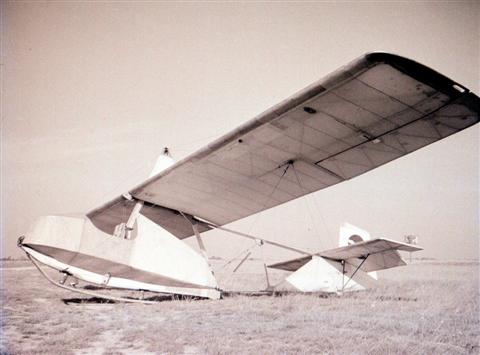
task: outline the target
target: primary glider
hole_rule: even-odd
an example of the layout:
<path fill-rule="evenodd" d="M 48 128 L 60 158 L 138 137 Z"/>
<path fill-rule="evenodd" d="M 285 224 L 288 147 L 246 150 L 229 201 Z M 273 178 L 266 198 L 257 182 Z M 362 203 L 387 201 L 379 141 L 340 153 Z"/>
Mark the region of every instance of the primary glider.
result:
<path fill-rule="evenodd" d="M 423 65 L 404 57 L 385 53 L 369 53 L 359 58 L 268 110 L 176 164 L 166 154 L 160 157 L 152 176 L 139 186 L 83 216 L 47 216 L 39 218 L 19 244 L 36 265 L 44 264 L 60 271 L 65 275 L 107 287 L 219 298 L 221 293 L 208 261 L 201 234 L 214 228 L 232 233 L 224 225 L 352 178 L 478 123 L 480 107 L 480 99 L 462 85 Z M 396 249 L 413 251 L 414 247 L 386 239 L 368 240 L 362 237 L 356 243 L 313 255 L 288 246 L 236 231 L 238 235 L 302 253 L 301 258 L 269 266 L 294 272 L 287 280 L 300 290 L 344 290 L 350 278 L 361 286 L 371 279 L 368 272 L 401 265 Z M 198 239 L 200 254 L 181 241 L 193 235 Z M 327 282 L 328 268 L 339 272 Z M 64 284 L 60 286 L 76 290 Z M 323 276 L 311 277 L 316 273 Z"/>

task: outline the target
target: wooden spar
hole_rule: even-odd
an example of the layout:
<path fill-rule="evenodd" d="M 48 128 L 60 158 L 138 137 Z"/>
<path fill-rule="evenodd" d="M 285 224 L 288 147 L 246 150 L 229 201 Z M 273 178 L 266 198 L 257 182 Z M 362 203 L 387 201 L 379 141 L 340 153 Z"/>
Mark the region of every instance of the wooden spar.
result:
<path fill-rule="evenodd" d="M 214 274 L 213 268 L 212 267 L 210 263 L 208 255 L 202 239 L 200 234 L 198 230 L 198 223 L 192 223 L 192 227 L 196 237 L 197 242 L 201 251 L 202 255 L 206 261 L 209 267 L 212 274 Z"/>
<path fill-rule="evenodd" d="M 212 267 L 204 244 L 199 231 L 198 229 L 198 225 L 200 221 L 196 220 L 197 219 L 187 217 L 183 212 L 179 211 L 184 218 L 191 224 L 193 231 L 196 237 L 197 243 L 201 251 L 201 253 L 208 265 L 211 273 L 214 275 L 214 272 Z"/>
<path fill-rule="evenodd" d="M 133 209 L 125 226 L 125 233 L 126 231 L 125 238 L 127 239 L 131 239 L 131 232 L 133 231 L 135 222 L 137 219 L 144 204 L 144 201 L 138 201 L 135 205 Z"/>

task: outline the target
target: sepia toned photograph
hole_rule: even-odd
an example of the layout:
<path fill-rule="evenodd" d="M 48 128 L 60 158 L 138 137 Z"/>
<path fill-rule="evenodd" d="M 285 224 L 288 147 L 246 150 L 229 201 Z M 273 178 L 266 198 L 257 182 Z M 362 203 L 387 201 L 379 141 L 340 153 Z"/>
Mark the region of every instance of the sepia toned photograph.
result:
<path fill-rule="evenodd" d="M 1 226 L 0 261 L 0 354 L 478 354 L 480 350 L 480 128 L 480 2 L 474 1 L 24 1 L 0 1 Z"/>

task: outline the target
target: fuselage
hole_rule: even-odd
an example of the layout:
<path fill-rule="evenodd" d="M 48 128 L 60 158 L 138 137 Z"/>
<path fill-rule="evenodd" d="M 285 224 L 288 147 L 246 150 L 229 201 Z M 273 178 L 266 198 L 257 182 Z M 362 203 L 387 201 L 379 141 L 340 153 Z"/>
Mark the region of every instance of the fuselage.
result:
<path fill-rule="evenodd" d="M 167 292 L 171 288 L 180 288 L 195 295 L 201 294 L 200 290 L 214 290 L 218 287 L 206 260 L 193 249 L 144 216 L 138 216 L 136 223 L 135 238 L 127 239 L 108 234 L 95 227 L 87 216 L 45 216 L 39 218 L 22 240 L 21 247 L 32 257 L 44 264 L 82 280 L 106 286 L 133 289 L 140 289 L 158 292 Z"/>

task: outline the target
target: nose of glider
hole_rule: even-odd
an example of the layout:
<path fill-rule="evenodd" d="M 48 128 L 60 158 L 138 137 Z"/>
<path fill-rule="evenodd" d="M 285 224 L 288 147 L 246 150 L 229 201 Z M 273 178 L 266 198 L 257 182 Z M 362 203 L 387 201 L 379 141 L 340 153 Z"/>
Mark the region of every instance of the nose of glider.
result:
<path fill-rule="evenodd" d="M 182 241 L 169 233 L 148 219 L 142 216 L 137 220 L 139 237 L 132 239 L 119 238 L 103 232 L 95 227 L 87 217 L 65 216 L 44 216 L 37 219 L 23 239 L 19 239 L 19 246 L 29 255 L 45 264 L 60 270 L 73 267 L 82 270 L 82 276 L 86 272 L 100 275 L 111 274 L 113 279 L 118 279 L 142 282 L 151 286 L 201 288 L 213 289 L 217 287 L 216 281 L 210 270 L 208 263 L 202 256 Z"/>
<path fill-rule="evenodd" d="M 78 217 L 48 215 L 40 217 L 34 222 L 26 234 L 18 240 L 19 247 L 25 246 L 47 255 L 53 256 L 59 248 L 74 251 L 78 249 L 78 245 L 82 233 L 84 222 L 84 218 Z"/>

